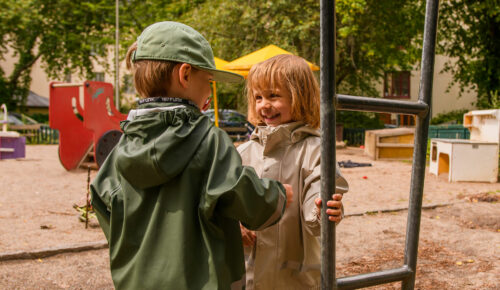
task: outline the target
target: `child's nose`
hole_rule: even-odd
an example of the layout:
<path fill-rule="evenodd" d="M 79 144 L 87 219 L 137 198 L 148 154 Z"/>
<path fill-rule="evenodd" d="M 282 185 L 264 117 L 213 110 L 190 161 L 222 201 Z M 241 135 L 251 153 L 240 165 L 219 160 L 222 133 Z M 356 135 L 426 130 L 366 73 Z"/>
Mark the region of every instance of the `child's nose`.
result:
<path fill-rule="evenodd" d="M 270 108 L 271 106 L 271 102 L 268 100 L 264 99 L 263 106 L 265 108 Z"/>

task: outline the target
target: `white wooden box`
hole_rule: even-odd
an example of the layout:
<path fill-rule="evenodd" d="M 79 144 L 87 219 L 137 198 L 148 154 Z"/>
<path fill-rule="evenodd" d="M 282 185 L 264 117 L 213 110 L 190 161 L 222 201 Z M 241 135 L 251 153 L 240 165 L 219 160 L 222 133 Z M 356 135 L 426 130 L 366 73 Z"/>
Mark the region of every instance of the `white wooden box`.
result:
<path fill-rule="evenodd" d="M 465 114 L 464 115 L 464 127 L 469 129 L 470 133 L 470 140 L 475 140 L 493 142 L 500 143 L 500 109 L 496 109 L 494 110 L 481 110 L 471 111 Z"/>
<path fill-rule="evenodd" d="M 440 173 L 448 173 L 448 182 L 461 181 L 490 182 L 492 183 L 497 182 L 498 172 L 498 161 L 499 145 L 495 142 L 491 142 L 457 139 L 431 139 L 431 146 L 429 172 L 438 176 Z"/>

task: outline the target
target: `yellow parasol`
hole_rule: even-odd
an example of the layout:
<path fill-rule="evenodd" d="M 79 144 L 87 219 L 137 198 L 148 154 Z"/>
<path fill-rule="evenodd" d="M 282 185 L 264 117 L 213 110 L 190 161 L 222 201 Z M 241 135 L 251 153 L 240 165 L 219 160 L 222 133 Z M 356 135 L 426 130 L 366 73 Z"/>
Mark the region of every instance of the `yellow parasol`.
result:
<path fill-rule="evenodd" d="M 231 71 L 242 75 L 246 78 L 252 66 L 257 63 L 261 62 L 277 55 L 284 54 L 293 54 L 275 45 L 269 45 L 265 47 L 246 55 L 239 58 L 222 66 L 222 69 Z M 315 71 L 319 70 L 318 66 L 310 62 L 306 61 L 312 70 Z"/>

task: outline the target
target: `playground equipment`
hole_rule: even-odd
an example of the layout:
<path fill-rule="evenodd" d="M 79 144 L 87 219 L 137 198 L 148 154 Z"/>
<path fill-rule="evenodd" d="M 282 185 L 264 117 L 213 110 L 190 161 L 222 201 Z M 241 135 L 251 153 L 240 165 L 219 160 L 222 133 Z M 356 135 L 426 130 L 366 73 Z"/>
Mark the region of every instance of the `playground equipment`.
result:
<path fill-rule="evenodd" d="M 492 142 L 500 143 L 500 109 L 496 109 L 494 110 L 481 110 L 471 111 L 465 114 L 464 115 L 464 127 L 468 128 L 470 132 L 470 140 L 476 140 Z"/>
<path fill-rule="evenodd" d="M 117 143 L 122 133 L 120 129 L 119 122 L 126 119 L 126 115 L 120 113 L 113 104 L 113 88 L 111 84 L 103 82 L 86 81 L 82 84 L 76 83 L 64 83 L 54 82 L 50 84 L 49 124 L 51 128 L 59 130 L 59 158 L 65 170 L 71 170 L 81 167 L 91 167 L 95 169 L 101 165 L 111 150 Z M 83 106 L 80 104 L 83 99 Z"/>
<path fill-rule="evenodd" d="M 464 114 L 464 126 L 470 130 L 470 140 L 438 139 L 431 139 L 431 157 L 430 161 L 429 172 L 437 176 L 442 173 L 448 173 L 448 182 L 458 181 L 497 182 L 498 176 L 498 159 L 500 136 L 500 110 L 496 110 L 484 110 L 472 111 Z"/>
<path fill-rule="evenodd" d="M 8 159 L 25 158 L 25 151 L 26 137 L 22 136 L 17 132 L 11 131 L 7 131 L 8 118 L 8 114 L 6 104 L 1 104 L 0 109 L 3 109 L 4 116 L 3 120 L 0 120 L 0 124 L 2 124 L 2 131 L 0 131 L 0 159 Z"/>
<path fill-rule="evenodd" d="M 463 181 L 488 182 L 497 182 L 498 170 L 498 143 L 481 141 L 454 139 L 431 139 L 431 155 L 429 168 L 429 172 L 438 176 L 440 173 L 448 173 L 448 182 Z"/>
<path fill-rule="evenodd" d="M 402 289 L 413 289 L 415 282 L 419 234 L 425 173 L 428 129 L 431 105 L 438 9 L 439 0 L 427 0 L 421 65 L 422 71 L 420 85 L 419 97 L 417 102 L 404 101 L 341 95 L 336 95 L 335 80 L 335 1 L 320 0 L 321 62 L 321 131 L 322 135 L 321 152 L 321 193 L 322 203 L 326 204 L 334 192 L 335 186 L 336 154 L 335 149 L 335 109 L 416 115 L 416 128 L 414 136 L 414 145 L 412 171 L 405 246 L 404 265 L 398 268 L 336 279 L 335 270 L 335 224 L 325 219 L 321 219 L 321 253 L 322 257 L 321 274 L 321 289 L 352 289 L 366 287 L 393 282 L 402 281 Z M 322 215 L 326 215 L 326 207 L 322 207 Z"/>
<path fill-rule="evenodd" d="M 394 128 L 392 129 L 368 130 L 365 133 L 365 153 L 373 159 L 376 160 L 382 159 L 387 160 L 411 159 L 413 154 L 414 128 Z"/>

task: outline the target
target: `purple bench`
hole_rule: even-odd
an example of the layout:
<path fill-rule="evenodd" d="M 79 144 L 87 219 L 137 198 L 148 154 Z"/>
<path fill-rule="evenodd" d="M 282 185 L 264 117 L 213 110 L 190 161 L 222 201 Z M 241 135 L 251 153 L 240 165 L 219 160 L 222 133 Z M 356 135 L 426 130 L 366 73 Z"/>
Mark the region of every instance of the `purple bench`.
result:
<path fill-rule="evenodd" d="M 0 159 L 8 159 L 25 158 L 25 151 L 26 137 L 18 135 L 20 133 L 9 131 L 0 131 Z"/>

